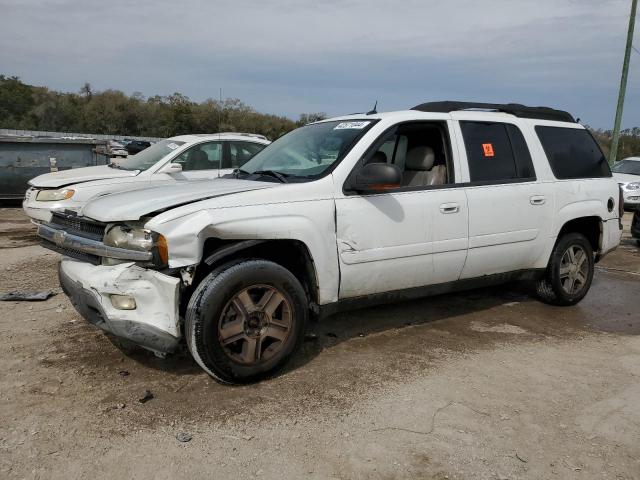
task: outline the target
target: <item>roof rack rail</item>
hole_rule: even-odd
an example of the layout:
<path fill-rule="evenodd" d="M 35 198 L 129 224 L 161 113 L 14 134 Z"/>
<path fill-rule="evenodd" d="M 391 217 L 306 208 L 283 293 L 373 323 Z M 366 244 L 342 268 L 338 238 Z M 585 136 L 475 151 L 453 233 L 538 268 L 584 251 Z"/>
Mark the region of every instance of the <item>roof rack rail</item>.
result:
<path fill-rule="evenodd" d="M 449 113 L 454 111 L 469 110 L 491 110 L 511 114 L 518 117 L 527 118 L 568 122 L 577 122 L 569 112 L 554 109 L 547 107 L 529 107 L 524 105 L 512 103 L 508 104 L 499 104 L 472 102 L 452 101 L 439 101 L 437 102 L 429 102 L 418 105 L 411 109 L 414 110 L 429 112 Z"/>
<path fill-rule="evenodd" d="M 264 140 L 268 140 L 267 137 L 261 134 L 250 133 L 238 132 L 219 132 L 220 135 L 235 135 L 244 136 L 262 139 Z"/>

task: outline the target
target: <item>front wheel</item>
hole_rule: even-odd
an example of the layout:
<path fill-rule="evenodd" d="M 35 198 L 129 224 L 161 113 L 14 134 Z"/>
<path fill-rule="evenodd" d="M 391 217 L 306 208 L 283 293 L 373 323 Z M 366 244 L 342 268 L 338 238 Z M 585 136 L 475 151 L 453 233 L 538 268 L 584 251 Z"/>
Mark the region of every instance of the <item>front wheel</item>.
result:
<path fill-rule="evenodd" d="M 558 240 L 552 253 L 544 278 L 537 283 L 537 292 L 540 298 L 547 303 L 563 306 L 573 305 L 579 302 L 587 293 L 591 285 L 594 273 L 594 260 L 593 251 L 590 243 L 584 235 L 577 233 L 571 233 L 565 235 Z"/>
<path fill-rule="evenodd" d="M 284 364 L 301 343 L 308 316 L 308 303 L 303 287 L 292 273 L 278 264 L 263 260 L 243 260 L 217 268 L 203 279 L 194 292 L 187 307 L 185 323 L 185 335 L 189 349 L 197 363 L 208 373 L 219 381 L 230 383 L 249 383 L 271 374 Z"/>

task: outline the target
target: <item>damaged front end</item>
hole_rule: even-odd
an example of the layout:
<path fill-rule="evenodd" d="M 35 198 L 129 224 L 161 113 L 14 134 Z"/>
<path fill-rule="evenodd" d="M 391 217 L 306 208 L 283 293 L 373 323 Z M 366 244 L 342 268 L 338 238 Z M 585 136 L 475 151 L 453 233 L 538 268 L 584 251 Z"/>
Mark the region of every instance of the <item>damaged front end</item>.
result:
<path fill-rule="evenodd" d="M 181 339 L 180 323 L 178 310 L 181 280 L 178 274 L 167 269 L 167 246 L 163 236 L 145 229 L 139 224 L 105 224 L 68 213 L 54 213 L 51 223 L 38 225 L 38 234 L 44 247 L 66 255 L 60 262 L 59 275 L 61 286 L 77 310 L 86 320 L 112 335 L 123 338 L 157 353 L 166 353 L 174 351 Z"/>

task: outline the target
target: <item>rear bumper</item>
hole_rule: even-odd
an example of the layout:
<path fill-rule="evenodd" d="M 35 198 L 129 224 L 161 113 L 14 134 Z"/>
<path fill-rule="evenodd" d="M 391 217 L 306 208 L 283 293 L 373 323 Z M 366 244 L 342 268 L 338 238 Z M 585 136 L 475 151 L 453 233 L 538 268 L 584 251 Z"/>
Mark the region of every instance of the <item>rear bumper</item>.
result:
<path fill-rule="evenodd" d="M 619 246 L 623 234 L 618 218 L 607 220 L 602 222 L 603 227 L 600 252 L 598 252 L 598 260 L 608 253 L 614 250 Z"/>
<path fill-rule="evenodd" d="M 179 279 L 138 267 L 133 264 L 124 264 L 113 266 L 97 266 L 63 257 L 59 267 L 59 279 L 62 289 L 70 299 L 76 309 L 88 322 L 113 335 L 127 340 L 153 351 L 167 353 L 175 350 L 181 339 L 178 316 Z M 134 296 L 136 303 L 136 310 L 117 310 L 111 303 L 111 294 Z"/>

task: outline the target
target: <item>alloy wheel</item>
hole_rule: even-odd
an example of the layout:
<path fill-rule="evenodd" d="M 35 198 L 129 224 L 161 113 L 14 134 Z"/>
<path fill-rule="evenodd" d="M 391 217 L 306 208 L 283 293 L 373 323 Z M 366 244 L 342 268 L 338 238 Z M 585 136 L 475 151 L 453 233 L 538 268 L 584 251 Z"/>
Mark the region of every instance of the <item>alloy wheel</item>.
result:
<path fill-rule="evenodd" d="M 224 351 L 232 360 L 245 365 L 252 365 L 268 360 L 281 350 L 292 329 L 292 309 L 286 297 L 277 289 L 268 285 L 253 285 L 242 290 L 233 296 L 222 311 L 218 329 L 218 335 L 219 341 Z"/>
<path fill-rule="evenodd" d="M 570 245 L 564 253 L 561 260 L 559 276 L 561 285 L 564 291 L 571 295 L 578 293 L 586 285 L 589 271 L 589 264 L 586 251 L 580 245 Z"/>

